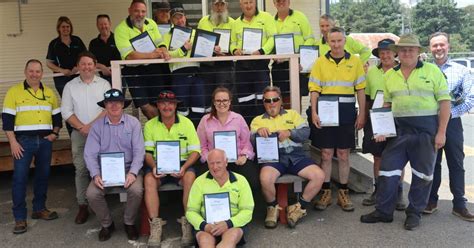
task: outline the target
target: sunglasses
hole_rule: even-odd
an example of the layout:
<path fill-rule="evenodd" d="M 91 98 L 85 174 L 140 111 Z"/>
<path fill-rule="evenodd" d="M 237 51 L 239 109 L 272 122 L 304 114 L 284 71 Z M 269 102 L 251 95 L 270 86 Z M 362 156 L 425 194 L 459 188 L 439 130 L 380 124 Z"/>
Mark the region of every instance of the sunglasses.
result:
<path fill-rule="evenodd" d="M 159 98 L 169 99 L 173 99 L 177 97 L 176 96 L 173 92 L 161 92 L 159 96 Z"/>
<path fill-rule="evenodd" d="M 115 91 L 112 93 L 104 93 L 104 98 L 108 99 L 109 98 L 113 96 L 113 97 L 117 97 L 121 94 L 119 93 L 121 92 Z"/>
<path fill-rule="evenodd" d="M 266 103 L 275 103 L 280 101 L 282 99 L 279 97 L 276 97 L 272 98 L 263 98 L 263 102 Z"/>

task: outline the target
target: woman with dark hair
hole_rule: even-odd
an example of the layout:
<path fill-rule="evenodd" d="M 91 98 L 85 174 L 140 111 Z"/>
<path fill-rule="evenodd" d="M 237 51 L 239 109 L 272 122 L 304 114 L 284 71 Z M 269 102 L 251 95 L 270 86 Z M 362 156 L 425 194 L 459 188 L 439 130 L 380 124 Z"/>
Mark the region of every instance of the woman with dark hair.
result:
<path fill-rule="evenodd" d="M 76 76 L 77 69 L 76 66 L 78 55 L 82 52 L 87 50 L 82 40 L 78 37 L 73 35 L 73 26 L 69 18 L 65 16 L 59 16 L 56 27 L 58 37 L 52 40 L 49 44 L 46 58 L 47 60 L 47 67 L 51 69 L 55 73 L 61 73 L 65 76 L 58 76 L 54 77 L 55 87 L 61 97 L 65 84 Z"/>
<path fill-rule="evenodd" d="M 235 131 L 237 140 L 237 160 L 233 162 L 229 161 L 227 169 L 242 175 L 246 178 L 252 188 L 253 192 L 257 192 L 256 190 L 259 184 L 258 177 L 258 167 L 253 161 L 255 154 L 251 143 L 250 142 L 250 131 L 243 117 L 239 114 L 232 111 L 231 110 L 232 95 L 229 89 L 222 87 L 217 87 L 212 94 L 212 99 L 211 112 L 202 117 L 197 129 L 197 133 L 201 144 L 201 162 L 205 163 L 207 160 L 207 155 L 209 151 L 215 148 L 214 139 L 214 131 Z"/>

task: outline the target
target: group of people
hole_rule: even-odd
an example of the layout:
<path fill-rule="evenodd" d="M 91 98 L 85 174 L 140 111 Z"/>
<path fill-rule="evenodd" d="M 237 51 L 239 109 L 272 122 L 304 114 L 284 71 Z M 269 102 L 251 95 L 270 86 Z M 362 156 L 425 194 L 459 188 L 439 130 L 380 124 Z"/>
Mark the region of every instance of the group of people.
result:
<path fill-rule="evenodd" d="M 5 98 L 2 118 L 14 161 L 13 194 L 14 234 L 24 233 L 27 229 L 26 188 L 30 163 L 35 158 L 35 180 L 32 218 L 50 220 L 58 218 L 57 213 L 47 209 L 45 205 L 53 142 L 58 138 L 63 118 L 69 126 L 75 174 L 76 196 L 79 210 L 74 223 L 86 223 L 91 208 L 100 222 L 99 241 L 108 240 L 115 228 L 105 197 L 106 191 L 101 174 L 100 153 L 124 152 L 126 177 L 124 185 L 127 195 L 123 224 L 128 238 L 135 241 L 138 237 L 135 222 L 142 198 L 146 204 L 150 226 L 149 247 L 160 247 L 164 222 L 160 217 L 159 187 L 170 182 L 183 186 L 183 214 L 180 219 L 183 245 L 192 245 L 195 241 L 202 247 L 222 246 L 231 247 L 242 243 L 253 213 L 255 196 L 261 192 L 267 205 L 265 228 L 276 228 L 280 209 L 276 197 L 275 181 L 283 174 L 294 174 L 306 179 L 307 183 L 301 196 L 287 208 L 288 225 L 293 228 L 304 217 L 311 206 L 318 210 L 324 210 L 332 204 L 331 173 L 333 156 L 336 150 L 339 169 L 339 188 L 337 192 L 337 204 L 345 211 L 354 211 L 354 205 L 349 195 L 350 150 L 354 148 L 355 131 L 364 128 L 364 151 L 374 155 L 375 193 L 363 201 L 363 205 L 375 205 L 375 211 L 360 217 L 363 223 L 392 222 L 394 209 L 406 211 L 405 229 L 414 230 L 420 223 L 422 213 L 430 214 L 436 210 L 443 149 L 447 159 L 450 176 L 450 187 L 453 194 L 453 214 L 465 220 L 474 221 L 474 216 L 467 210 L 464 196 L 463 139 L 461 117 L 473 106 L 472 77 L 467 69 L 448 60 L 449 36 L 445 33 L 435 33 L 430 38 L 430 46 L 436 65 L 418 60 L 423 48 L 414 34 L 402 35 L 397 43 L 389 39 L 383 39 L 371 53 L 380 59 L 380 64 L 365 71 L 364 66 L 372 51 L 346 36 L 344 29 L 337 27 L 329 15 L 321 16 L 320 23 L 322 38 L 316 42 L 307 19 L 301 12 L 289 8 L 290 0 L 273 0 L 278 12 L 274 17 L 256 8 L 256 0 L 239 0 L 243 14 L 235 20 L 228 16 L 226 0 L 213 0 L 211 14 L 201 19 L 198 27 L 210 31 L 216 28 L 232 29 L 229 54 L 242 55 L 242 33 L 244 28 L 264 29 L 261 49 L 254 51 L 253 55 L 270 54 L 274 49 L 273 35 L 280 33 L 294 33 L 295 49 L 304 44 L 317 44 L 321 55 L 316 61 L 302 91 L 310 94 L 311 103 L 306 120 L 296 111 L 284 107 L 285 92 L 277 86 L 269 86 L 268 61 L 258 60 L 236 61 L 236 82 L 233 86 L 225 72 L 234 65 L 225 61 L 213 64 L 183 63 L 158 64 L 125 67 L 122 73 L 133 99 L 126 99 L 122 90 L 110 88 L 110 60 L 190 57 L 191 41 L 176 50 L 170 48 L 171 31 L 162 37 L 154 20 L 145 17 L 148 9 L 144 0 L 133 0 L 129 9 L 129 17 L 118 25 L 112 35 L 110 19 L 106 14 L 97 16 L 98 37 L 91 41 L 88 52 L 78 37 L 72 35 L 72 25 L 68 17 L 60 17 L 57 24 L 59 37 L 51 42 L 48 50 L 47 67 L 64 75 L 55 78 L 55 86 L 61 98 L 61 105 L 52 90 L 41 83 L 43 68 L 40 60 L 30 59 L 25 66 L 25 80 L 9 89 Z M 383 107 L 391 108 L 397 128 L 397 137 L 373 136 L 368 114 L 379 91 L 384 92 Z M 157 169 L 156 141 L 179 141 L 181 166 L 179 172 L 172 174 L 160 174 Z M 231 219 L 207 224 L 203 199 L 205 194 L 229 192 Z M 255 157 L 255 140 L 257 136 L 266 137 L 278 135 L 279 162 L 257 164 Z M 237 160 L 229 162 L 224 150 L 215 149 L 214 135 L 215 131 L 236 131 Z M 326 97 L 336 97 L 338 106 L 338 126 L 326 126 L 321 120 L 317 104 Z M 175 26 L 187 26 L 186 14 L 180 4 L 170 9 L 169 3 L 160 3 L 157 19 L 160 11 Z M 157 48 L 149 53 L 135 51 L 130 40 L 144 32 L 148 33 Z M 402 181 L 403 168 L 409 160 L 413 175 L 408 206 L 403 201 Z M 308 140 L 321 150 L 321 164 L 317 163 L 306 155 L 302 144 Z M 136 118 L 123 112 L 133 102 L 149 119 L 143 128 Z M 215 81 L 214 87 L 205 87 L 204 81 Z M 216 46 L 215 53 L 223 56 L 220 46 Z M 206 111 L 206 101 L 210 102 L 210 111 Z M 265 110 L 263 114 L 259 113 L 262 103 Z M 210 99 L 206 99 L 207 92 L 212 92 Z M 189 118 L 198 118 L 194 125 Z M 152 85 L 162 85 L 167 87 L 157 88 Z M 255 105 L 245 105 L 250 100 Z"/>

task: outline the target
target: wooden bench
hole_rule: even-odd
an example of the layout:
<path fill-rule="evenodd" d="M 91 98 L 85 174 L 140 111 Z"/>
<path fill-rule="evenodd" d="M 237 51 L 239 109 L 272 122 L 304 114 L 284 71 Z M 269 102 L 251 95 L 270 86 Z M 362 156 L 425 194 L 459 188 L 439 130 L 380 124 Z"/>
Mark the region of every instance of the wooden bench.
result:
<path fill-rule="evenodd" d="M 278 204 L 282 209 L 279 213 L 279 217 L 280 223 L 285 224 L 287 224 L 286 208 L 288 205 L 288 188 L 289 184 L 293 184 L 293 191 L 297 194 L 297 198 L 299 198 L 299 195 L 302 191 L 302 186 L 303 182 L 308 180 L 301 177 L 289 174 L 285 174 L 278 178 L 276 182 L 277 186 L 277 198 Z"/>

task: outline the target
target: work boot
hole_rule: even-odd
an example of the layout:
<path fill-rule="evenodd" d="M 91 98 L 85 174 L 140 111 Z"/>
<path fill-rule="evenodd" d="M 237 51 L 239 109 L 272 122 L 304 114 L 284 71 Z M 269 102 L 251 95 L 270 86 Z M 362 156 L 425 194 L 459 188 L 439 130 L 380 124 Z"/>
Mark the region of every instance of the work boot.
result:
<path fill-rule="evenodd" d="M 31 219 L 38 219 L 49 220 L 53 220 L 58 218 L 58 216 L 57 212 L 53 211 L 49 211 L 48 209 L 45 209 L 37 212 L 33 212 L 31 217 L 33 218 Z"/>
<path fill-rule="evenodd" d="M 182 232 L 181 245 L 182 247 L 193 246 L 194 244 L 194 238 L 192 234 L 192 227 L 190 223 L 187 220 L 185 216 L 183 216 L 177 221 L 182 224 L 181 225 Z"/>
<path fill-rule="evenodd" d="M 322 189 L 320 192 L 320 196 L 319 200 L 316 201 L 314 207 L 317 210 L 324 210 L 329 206 L 332 204 L 332 193 L 331 189 Z"/>
<path fill-rule="evenodd" d="M 421 218 L 422 217 L 418 215 L 413 213 L 407 213 L 407 216 L 404 224 L 404 228 L 407 230 L 415 230 L 420 224 Z"/>
<path fill-rule="evenodd" d="M 362 215 L 359 220 L 363 223 L 375 223 L 380 222 L 389 223 L 393 221 L 393 216 L 390 216 L 382 213 L 377 210 L 365 215 Z"/>
<path fill-rule="evenodd" d="M 350 199 L 349 194 L 349 190 L 347 189 L 339 189 L 338 191 L 337 204 L 341 207 L 343 211 L 354 211 L 354 207 L 352 202 Z"/>
<path fill-rule="evenodd" d="M 298 201 L 298 203 L 291 205 L 287 207 L 287 215 L 288 225 L 290 228 L 294 228 L 299 220 L 305 216 L 307 215 L 307 213 L 306 209 L 302 209 L 301 206 L 301 205 Z"/>
<path fill-rule="evenodd" d="M 150 235 L 149 237 L 147 246 L 150 248 L 157 248 L 161 247 L 162 228 L 163 222 L 161 218 L 156 217 L 151 220 L 149 220 L 150 226 Z"/>
<path fill-rule="evenodd" d="M 20 220 L 22 221 L 17 221 L 15 222 L 15 226 L 13 230 L 13 233 L 16 234 L 21 234 L 26 232 L 27 230 L 27 224 L 26 220 Z"/>
<path fill-rule="evenodd" d="M 280 212 L 278 211 L 282 209 L 278 204 L 275 206 L 267 206 L 267 212 L 265 220 L 265 227 L 271 229 L 276 227 L 277 225 L 279 213 Z"/>
<path fill-rule="evenodd" d="M 473 215 L 469 212 L 467 208 L 459 209 L 454 209 L 453 207 L 452 214 L 462 219 L 463 220 L 471 222 L 474 222 L 474 215 Z"/>
<path fill-rule="evenodd" d="M 371 206 L 375 205 L 376 201 L 376 192 L 374 189 L 374 191 L 368 198 L 364 199 L 363 198 L 362 205 L 367 206 Z"/>
<path fill-rule="evenodd" d="M 395 209 L 399 211 L 403 211 L 406 210 L 407 206 L 404 200 L 403 193 L 403 191 L 399 191 L 397 200 Z"/>
<path fill-rule="evenodd" d="M 88 218 L 89 215 L 88 206 L 87 204 L 81 204 L 83 205 L 79 205 L 79 211 L 77 215 L 76 214 L 75 223 L 78 224 L 82 224 L 86 222 Z"/>

